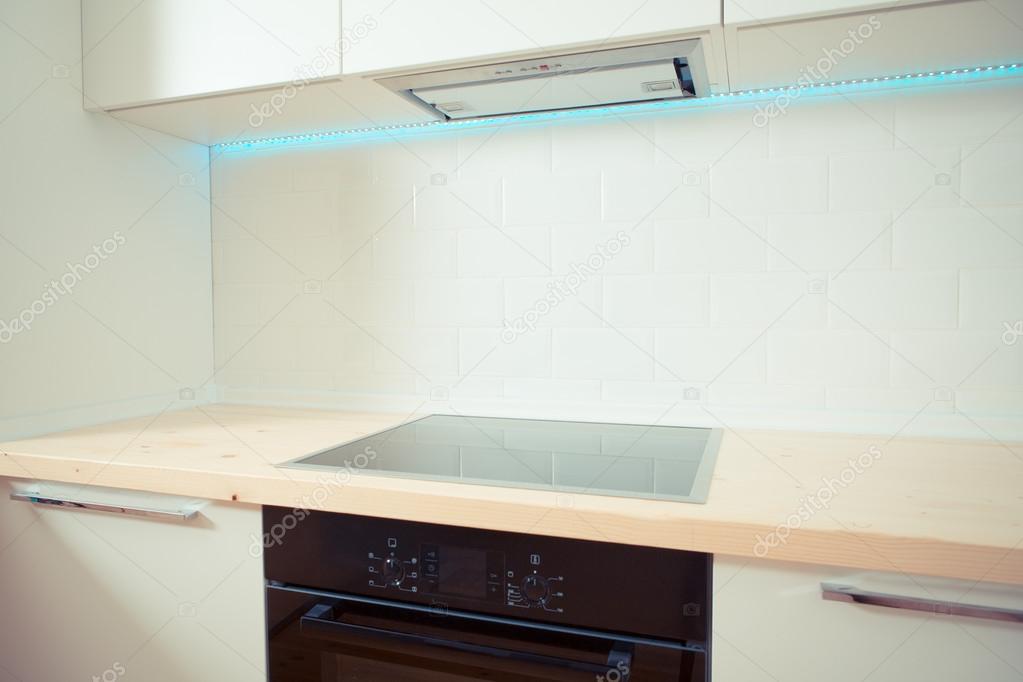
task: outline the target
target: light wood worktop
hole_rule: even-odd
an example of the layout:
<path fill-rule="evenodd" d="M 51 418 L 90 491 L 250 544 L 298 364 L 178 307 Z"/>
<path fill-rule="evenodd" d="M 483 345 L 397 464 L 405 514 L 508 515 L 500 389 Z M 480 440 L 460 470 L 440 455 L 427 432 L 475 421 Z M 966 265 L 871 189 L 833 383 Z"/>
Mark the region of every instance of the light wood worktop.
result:
<path fill-rule="evenodd" d="M 102 486 L 246 503 L 292 506 L 511 531 L 703 551 L 722 554 L 1009 583 L 1023 585 L 1023 445 L 966 440 L 879 437 L 770 431 L 725 431 L 707 504 L 678 503 L 399 479 L 362 473 L 330 479 L 324 472 L 275 468 L 275 464 L 400 423 L 405 415 L 222 405 L 213 405 L 0 444 L 0 476 Z M 825 479 L 840 479 L 851 461 L 872 452 L 870 465 L 830 486 L 835 492 L 824 508 Z M 793 528 L 786 541 L 766 550 L 759 541 L 786 523 Z M 799 518 L 800 508 L 811 509 L 807 495 L 817 501 L 817 509 Z"/>

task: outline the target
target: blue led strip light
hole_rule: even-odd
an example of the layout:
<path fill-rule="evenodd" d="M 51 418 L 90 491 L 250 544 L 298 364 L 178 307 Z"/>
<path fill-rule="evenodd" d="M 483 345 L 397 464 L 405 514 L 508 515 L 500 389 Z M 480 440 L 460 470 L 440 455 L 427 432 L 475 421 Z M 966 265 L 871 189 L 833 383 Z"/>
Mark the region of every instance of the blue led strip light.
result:
<path fill-rule="evenodd" d="M 842 80 L 713 94 L 708 97 L 677 99 L 566 110 L 508 115 L 496 117 L 410 123 L 220 143 L 213 145 L 215 151 L 227 151 L 344 140 L 369 139 L 411 134 L 429 130 L 451 130 L 507 124 L 511 122 L 543 122 L 574 118 L 665 111 L 691 106 L 705 106 L 726 101 L 769 99 L 787 95 L 820 94 L 835 94 L 861 90 L 873 90 L 904 87 L 909 83 L 921 85 L 967 81 L 1016 74 L 1023 68 L 1023 64 L 1014 63 L 995 66 L 985 66 L 858 79 Z"/>

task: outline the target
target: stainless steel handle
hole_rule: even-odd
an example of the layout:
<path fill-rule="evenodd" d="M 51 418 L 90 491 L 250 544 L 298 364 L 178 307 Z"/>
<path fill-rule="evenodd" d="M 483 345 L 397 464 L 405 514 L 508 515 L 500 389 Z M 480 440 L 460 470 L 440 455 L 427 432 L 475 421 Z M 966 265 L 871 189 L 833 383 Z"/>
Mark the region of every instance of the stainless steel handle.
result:
<path fill-rule="evenodd" d="M 1005 608 L 913 597 L 862 590 L 853 586 L 830 583 L 821 583 L 822 599 L 885 607 L 957 616 L 961 616 L 1017 623 L 1023 623 L 1023 610 Z"/>
<path fill-rule="evenodd" d="M 164 510 L 135 506 L 121 506 L 112 504 L 93 502 L 87 502 L 23 492 L 15 492 L 10 494 L 10 499 L 18 501 L 25 501 L 37 505 L 129 515 L 179 520 L 188 520 L 195 516 L 199 511 L 194 509 Z"/>

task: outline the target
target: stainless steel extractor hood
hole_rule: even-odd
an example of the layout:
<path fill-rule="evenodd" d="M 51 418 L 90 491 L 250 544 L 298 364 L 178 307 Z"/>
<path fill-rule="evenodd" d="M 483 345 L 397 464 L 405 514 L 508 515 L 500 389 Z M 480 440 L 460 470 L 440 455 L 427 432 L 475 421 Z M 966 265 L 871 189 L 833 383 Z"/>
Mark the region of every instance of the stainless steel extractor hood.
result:
<path fill-rule="evenodd" d="M 708 95 L 706 70 L 699 38 L 679 41 L 567 54 L 383 78 L 377 81 L 382 85 L 430 111 L 442 119 L 462 119 L 580 108 Z"/>

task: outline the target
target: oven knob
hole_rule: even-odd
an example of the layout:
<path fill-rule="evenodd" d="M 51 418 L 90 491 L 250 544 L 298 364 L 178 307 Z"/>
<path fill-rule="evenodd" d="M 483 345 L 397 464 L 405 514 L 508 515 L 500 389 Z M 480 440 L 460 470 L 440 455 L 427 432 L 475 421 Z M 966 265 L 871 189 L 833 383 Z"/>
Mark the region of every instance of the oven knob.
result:
<path fill-rule="evenodd" d="M 521 587 L 521 594 L 531 603 L 542 603 L 548 595 L 548 584 L 546 578 L 536 575 L 529 575 L 522 580 Z"/>
<path fill-rule="evenodd" d="M 405 572 L 403 564 L 399 559 L 392 557 L 385 560 L 383 566 L 383 576 L 389 584 L 397 585 L 401 583 L 404 577 Z"/>

